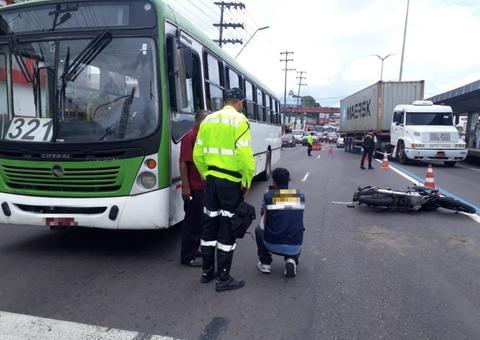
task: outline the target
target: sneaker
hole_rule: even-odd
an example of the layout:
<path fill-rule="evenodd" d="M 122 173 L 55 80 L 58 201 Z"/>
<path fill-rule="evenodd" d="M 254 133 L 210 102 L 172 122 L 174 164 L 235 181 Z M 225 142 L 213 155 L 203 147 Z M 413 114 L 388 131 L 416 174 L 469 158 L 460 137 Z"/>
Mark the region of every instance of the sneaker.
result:
<path fill-rule="evenodd" d="M 257 264 L 257 268 L 261 271 L 260 272 L 267 274 L 270 274 L 271 272 L 271 265 L 264 264 L 259 261 Z"/>
<path fill-rule="evenodd" d="M 287 259 L 285 262 L 285 269 L 284 273 L 286 277 L 295 277 L 296 275 L 296 264 L 294 260 L 292 259 Z"/>

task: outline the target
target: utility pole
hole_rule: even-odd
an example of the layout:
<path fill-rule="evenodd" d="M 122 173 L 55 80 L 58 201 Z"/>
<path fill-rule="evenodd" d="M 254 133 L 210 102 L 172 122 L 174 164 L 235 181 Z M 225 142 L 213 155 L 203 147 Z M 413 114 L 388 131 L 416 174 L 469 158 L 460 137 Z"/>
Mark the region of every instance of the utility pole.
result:
<path fill-rule="evenodd" d="M 399 81 L 402 81 L 403 69 L 404 57 L 406 40 L 407 30 L 408 21 L 409 9 L 409 4 L 410 0 L 407 0 L 407 8 L 405 22 L 404 33 L 402 49 L 401 61 L 400 68 Z"/>
<path fill-rule="evenodd" d="M 285 73 L 284 93 L 284 111 L 286 111 L 286 106 L 287 88 L 287 76 L 289 71 L 295 71 L 295 69 L 290 69 L 288 68 L 288 64 L 289 62 L 293 62 L 293 59 L 289 58 L 289 56 L 294 54 L 294 52 L 292 51 L 283 51 L 285 52 L 280 52 L 280 55 L 285 57 L 279 61 L 281 62 L 285 62 L 285 68 L 283 69 Z M 288 122 L 290 122 L 290 114 L 288 114 Z"/>
<path fill-rule="evenodd" d="M 223 30 L 229 28 L 236 29 L 238 28 L 245 29 L 244 24 L 242 23 L 224 23 L 224 12 L 225 8 L 230 10 L 232 7 L 236 10 L 241 9 L 245 9 L 245 4 L 241 3 L 233 2 L 226 2 L 223 1 L 219 2 L 215 2 L 214 4 L 220 7 L 221 14 L 220 15 L 220 23 L 212 24 L 219 29 L 219 39 L 212 40 L 217 43 L 218 43 L 221 48 L 225 44 L 231 43 L 232 44 L 243 44 L 243 40 L 239 39 L 223 39 Z"/>
<path fill-rule="evenodd" d="M 308 72 L 304 71 L 297 71 L 298 86 L 297 103 L 297 107 L 301 107 L 299 103 L 301 99 L 300 92 L 301 92 L 301 88 L 302 86 L 306 86 L 308 85 L 302 82 L 307 78 L 303 76 Z M 295 128 L 296 128 L 298 113 L 295 116 Z"/>

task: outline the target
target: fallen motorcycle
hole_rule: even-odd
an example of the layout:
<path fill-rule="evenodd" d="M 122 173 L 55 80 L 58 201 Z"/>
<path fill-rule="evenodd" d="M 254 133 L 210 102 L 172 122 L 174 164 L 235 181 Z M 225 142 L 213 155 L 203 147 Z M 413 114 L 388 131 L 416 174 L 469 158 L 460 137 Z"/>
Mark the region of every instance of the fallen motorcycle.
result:
<path fill-rule="evenodd" d="M 372 207 L 380 207 L 410 211 L 432 211 L 441 208 L 472 214 L 476 214 L 476 209 L 471 206 L 453 198 L 441 194 L 438 190 L 427 187 L 420 186 L 416 186 L 409 188 L 405 191 L 390 190 L 390 188 L 384 189 L 376 187 L 368 186 L 358 188 L 353 197 L 353 202 L 358 202 L 359 205 L 363 204 Z"/>

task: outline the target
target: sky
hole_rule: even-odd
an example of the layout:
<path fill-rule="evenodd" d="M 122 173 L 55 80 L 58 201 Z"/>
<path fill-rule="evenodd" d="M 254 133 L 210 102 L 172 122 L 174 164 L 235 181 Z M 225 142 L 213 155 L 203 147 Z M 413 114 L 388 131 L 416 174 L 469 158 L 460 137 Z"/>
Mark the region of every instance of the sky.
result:
<path fill-rule="evenodd" d="M 306 86 L 302 88 L 301 95 L 311 95 L 323 106 L 339 106 L 339 100 L 380 80 L 381 61 L 371 54 L 383 55 L 394 54 L 384 61 L 383 80 L 399 80 L 399 74 L 407 0 L 241 0 L 246 6 L 245 10 L 225 12 L 227 22 L 240 22 L 245 24 L 245 30 L 227 30 L 224 38 L 242 38 L 245 43 L 258 27 L 271 26 L 268 30 L 259 31 L 237 59 L 245 68 L 254 74 L 283 100 L 284 82 L 280 51 L 294 51 L 293 62 L 288 66 L 299 71 L 306 71 Z M 480 79 L 480 44 L 477 39 L 480 28 L 480 0 L 410 0 L 410 5 L 402 80 L 425 80 L 425 98 L 433 96 Z M 219 21 L 220 11 L 213 0 L 165 0 L 213 39 L 218 38 L 218 30 L 210 24 Z M 287 90 L 298 91 L 296 72 L 289 72 Z M 241 45 L 228 45 L 223 48 L 234 57 L 241 50 Z"/>

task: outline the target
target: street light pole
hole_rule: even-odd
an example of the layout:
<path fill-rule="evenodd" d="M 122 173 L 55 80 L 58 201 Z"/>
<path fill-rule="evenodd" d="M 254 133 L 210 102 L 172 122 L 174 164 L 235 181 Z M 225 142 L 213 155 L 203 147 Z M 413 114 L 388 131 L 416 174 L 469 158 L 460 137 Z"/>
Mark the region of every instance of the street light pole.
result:
<path fill-rule="evenodd" d="M 375 54 L 371 56 L 375 56 L 378 57 L 381 61 L 381 70 L 380 81 L 384 80 L 383 79 L 383 73 L 384 61 L 389 57 L 395 54 L 389 54 L 384 57 L 382 57 L 376 54 Z"/>
<path fill-rule="evenodd" d="M 407 29 L 408 20 L 409 10 L 409 4 L 410 0 L 407 0 L 407 8 L 405 22 L 404 33 L 402 49 L 401 61 L 400 68 L 399 81 L 402 81 L 403 68 L 404 58 L 405 48 Z"/>
<path fill-rule="evenodd" d="M 256 34 L 258 32 L 262 30 L 268 29 L 270 27 L 268 26 L 263 26 L 265 27 L 258 28 L 251 36 L 242 48 L 235 57 L 234 59 L 237 59 L 238 57 L 246 47 Z"/>

